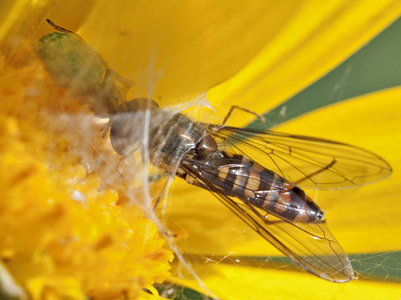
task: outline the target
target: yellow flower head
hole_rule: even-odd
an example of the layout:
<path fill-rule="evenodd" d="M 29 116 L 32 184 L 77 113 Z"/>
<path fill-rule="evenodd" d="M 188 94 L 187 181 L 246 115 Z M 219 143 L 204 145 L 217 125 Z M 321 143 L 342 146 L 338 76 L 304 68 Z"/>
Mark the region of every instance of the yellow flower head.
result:
<path fill-rule="evenodd" d="M 1 197 L 0 202 L 0 256 L 3 266 L 2 272 L 9 272 L 17 285 L 22 287 L 27 295 L 35 299 L 84 299 L 89 296 L 98 299 L 110 299 L 128 297 L 136 298 L 143 294 L 142 289 L 147 288 L 156 293 L 152 286 L 156 282 L 161 283 L 169 274 L 169 263 L 173 258 L 171 252 L 163 247 L 164 240 L 160 238 L 157 227 L 151 220 L 144 218 L 143 212 L 137 205 L 119 204 L 127 192 L 115 167 L 119 159 L 104 145 L 106 140 L 101 138 L 100 126 L 90 122 L 90 112 L 69 96 L 66 91 L 55 86 L 32 51 L 22 47 L 14 52 L 17 56 L 19 50 L 25 54 L 25 66 L 16 66 L 15 56 L 1 57 L 0 64 L 0 170 L 4 175 L 0 180 Z M 1 291 L 7 294 L 10 290 L 7 286 Z"/>

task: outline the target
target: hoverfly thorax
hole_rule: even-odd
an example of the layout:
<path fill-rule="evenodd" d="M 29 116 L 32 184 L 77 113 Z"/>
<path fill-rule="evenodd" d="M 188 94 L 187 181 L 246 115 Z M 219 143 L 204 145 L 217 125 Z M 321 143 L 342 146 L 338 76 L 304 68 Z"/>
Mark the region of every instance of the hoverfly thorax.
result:
<path fill-rule="evenodd" d="M 152 163 L 174 174 L 178 165 L 182 158 L 197 156 L 197 148 L 199 143 L 201 143 L 205 135 L 205 132 L 203 128 L 183 114 L 177 113 L 171 117 L 171 112 L 166 115 L 165 111 L 160 110 L 158 113 L 163 119 L 161 126 L 154 127 L 150 134 L 152 138 L 149 142 L 149 156 Z"/>
<path fill-rule="evenodd" d="M 149 157 L 152 163 L 166 170 L 174 171 L 180 159 L 190 152 L 195 153 L 199 143 L 202 144 L 201 152 L 212 151 L 217 148 L 216 142 L 210 137 L 202 143 L 205 134 L 205 130 L 185 115 L 160 109 L 157 103 L 150 99 L 142 98 L 138 98 L 126 103 L 127 108 L 127 112 L 118 113 L 114 116 L 110 118 L 111 127 L 110 132 L 110 137 L 111 143 L 116 152 L 121 155 L 127 155 L 139 148 L 147 147 L 149 151 Z M 148 132 L 150 137 L 148 141 L 144 141 L 144 132 Z"/>

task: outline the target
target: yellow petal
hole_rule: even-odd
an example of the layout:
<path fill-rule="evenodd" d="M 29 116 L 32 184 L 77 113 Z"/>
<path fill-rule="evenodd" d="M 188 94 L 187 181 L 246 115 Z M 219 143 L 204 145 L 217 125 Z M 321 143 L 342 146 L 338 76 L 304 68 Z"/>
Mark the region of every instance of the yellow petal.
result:
<path fill-rule="evenodd" d="M 72 1 L 67 4 L 50 1 L 32 3 L 24 9 L 35 13 L 20 17 L 18 21 L 9 22 L 7 28 L 13 28 L 12 35 L 23 32 L 20 38 L 29 38 L 36 42 L 44 33 L 54 30 L 43 21 L 48 18 L 58 25 L 67 29 L 78 32 L 94 49 L 103 55 L 110 66 L 122 75 L 136 82 L 136 89 L 131 92 L 131 96 L 150 96 L 164 103 L 175 103 L 193 98 L 231 77 L 253 58 L 268 42 L 275 38 L 276 33 L 303 6 L 299 1 L 281 2 L 254 1 L 250 3 L 240 3 L 236 4 L 231 1 L 221 1 L 217 3 L 211 0 L 198 2 L 171 1 L 167 2 L 153 1 L 120 1 L 116 3 L 108 1 L 91 1 L 77 7 L 80 2 Z M 6 45 L 11 49 L 11 42 Z"/>
<path fill-rule="evenodd" d="M 394 169 L 391 177 L 382 181 L 368 186 L 352 189 L 317 193 L 316 198 L 318 203 L 327 212 L 327 218 L 331 228 L 347 253 L 359 253 L 400 250 L 401 242 L 393 237 L 399 235 L 401 231 L 401 222 L 398 216 L 401 212 L 400 196 L 396 192 L 401 181 L 401 173 L 399 169 L 401 162 L 398 147 L 394 146 L 401 140 L 400 130 L 401 121 L 399 117 L 401 89 L 395 88 L 376 93 L 339 103 L 306 115 L 279 127 L 277 130 L 328 138 L 351 144 L 368 149 L 386 159 Z"/>
<path fill-rule="evenodd" d="M 319 1 L 306 1 L 288 21 L 288 22 L 251 62 L 233 78 L 209 91 L 208 98 L 212 103 L 219 103 L 228 109 L 232 105 L 246 106 L 257 112 L 267 111 L 279 103 L 291 97 L 318 79 L 348 57 L 392 22 L 401 14 L 401 3 L 397 1 L 374 2 L 358 1 L 327 1 L 323 3 Z M 233 116 L 230 120 L 234 124 L 245 124 L 246 120 L 240 114 Z"/>
<path fill-rule="evenodd" d="M 100 0 L 86 23 L 79 32 L 89 44 L 102 54 L 111 67 L 138 84 L 132 95 L 149 95 L 167 103 L 192 97 L 229 78 L 240 69 L 262 49 L 261 57 L 266 58 L 266 54 L 278 59 L 266 60 L 268 64 L 262 64 L 257 60 L 249 65 L 249 72 L 233 80 L 246 83 L 242 86 L 232 83 L 226 85 L 227 96 L 221 93 L 216 100 L 221 99 L 223 105 L 255 99 L 266 108 L 265 100 L 270 97 L 279 101 L 287 98 L 320 76 L 353 51 L 398 15 L 399 5 L 394 2 L 373 3 L 369 6 L 361 2 L 330 2 L 318 7 L 321 13 L 314 23 L 309 22 L 316 14 L 313 2 L 300 4 L 296 1 L 289 10 L 289 2 L 269 10 L 265 1 L 245 7 L 242 3 L 240 17 L 235 17 L 234 12 L 226 16 L 233 4 L 229 2 L 217 8 L 208 2 L 184 5 L 144 1 L 133 4 L 131 12 L 126 9 L 131 2 L 121 2 L 119 6 Z M 196 227 L 197 231 L 207 231 L 204 237 L 196 240 L 196 235 L 190 234 L 190 238 L 201 252 L 216 249 L 212 254 L 224 254 L 254 247 L 252 233 L 248 234 L 243 223 L 228 227 L 236 236 L 227 243 L 221 239 L 215 224 L 231 223 L 231 218 L 212 209 L 195 204 L 191 215 L 180 211 L 179 217 L 190 220 L 182 228 Z M 215 219 L 206 219 L 204 223 L 194 224 L 193 216 L 205 212 Z M 327 44 L 330 50 L 336 47 L 346 50 L 338 54 L 321 50 L 321 41 Z M 269 77 L 265 76 L 268 71 L 274 78 L 271 84 L 278 87 L 266 91 L 265 86 Z M 293 61 L 287 55 L 300 45 L 301 50 Z M 75 31 L 80 25 L 60 24 L 60 19 L 55 23 Z M 97 190 L 98 186 L 93 178 L 89 178 L 91 188 Z M 300 24 L 306 27 L 291 38 L 294 28 L 301 28 Z M 359 25 L 366 29 L 366 23 L 373 25 L 361 35 Z M 327 64 L 319 69 L 317 65 L 327 56 Z M 44 30 L 43 26 L 33 34 L 33 40 Z M 275 36 L 278 27 L 283 28 L 283 36 Z M 294 82 L 294 87 L 288 88 L 282 82 Z M 329 33 L 340 29 L 338 36 L 331 37 Z M 27 38 L 32 27 L 28 26 L 28 30 L 22 36 Z M 322 33 L 314 31 L 320 27 L 327 29 Z M 53 10 L 46 8 L 38 11 L 49 13 Z M 82 17 L 78 17 L 74 22 L 80 24 Z M 246 22 L 256 27 L 243 26 Z M 215 245 L 208 247 L 211 239 Z M 85 9 L 78 13 L 85 16 Z M 238 41 L 244 43 L 237 48 Z M 313 60 L 309 61 L 309 55 L 313 55 Z M 267 45 L 279 46 L 263 48 Z M 189 206 L 195 203 L 191 202 L 184 205 Z M 208 235 L 212 231 L 212 240 Z M 255 247 L 261 253 L 267 253 Z M 355 18 L 357 11 L 360 18 Z M 283 26 L 288 18 L 289 23 Z M 308 74 L 304 76 L 304 69 Z M 261 37 L 262 30 L 265 35 Z"/>
<path fill-rule="evenodd" d="M 52 0 L 34 1 L 27 1 L 23 0 L 15 1 L 6 0 L 1 3 L 0 11 L 5 14 L 5 18 L 0 18 L 0 42 L 1 40 L 0 50 L 4 53 L 12 52 L 12 50 L 16 48 L 22 43 L 28 40 L 35 42 L 45 33 L 50 31 L 51 27 L 45 22 L 45 18 L 55 19 L 72 30 L 76 30 L 88 14 L 95 0 L 84 1 L 86 2 L 75 0 L 60 3 L 62 2 Z"/>
<path fill-rule="evenodd" d="M 237 72 L 261 50 L 269 40 L 273 39 L 276 33 L 296 12 L 302 4 L 297 1 L 286 2 L 256 1 L 248 2 L 210 1 L 134 1 L 121 1 L 116 5 L 111 5 L 109 1 L 99 1 L 91 16 L 90 20 L 80 32 L 92 44 L 99 45 L 98 49 L 114 69 L 136 82 L 136 89 L 134 95 L 149 96 L 164 103 L 176 103 L 181 100 L 187 100 L 204 93 L 213 86 L 226 80 Z M 105 15 L 104 11 L 113 11 Z"/>
<path fill-rule="evenodd" d="M 401 108 L 398 100 L 401 96 L 401 89 L 393 89 L 340 103 L 314 112 L 277 128 L 281 131 L 326 138 L 337 140 L 368 149 L 384 157 L 395 169 L 391 177 L 383 181 L 359 188 L 325 192 L 307 191 L 327 213 L 329 227 L 347 253 L 367 253 L 385 251 L 395 251 L 401 247 L 399 240 L 392 238 L 401 232 L 401 222 L 397 216 L 401 213 L 400 197 L 393 195 L 401 178 L 396 166 L 401 165 L 397 147 L 393 147 L 396 140 L 401 140 L 399 131 L 400 125 L 399 112 Z M 183 229 L 188 233 L 188 239 L 177 241 L 184 252 L 218 256 L 223 256 L 229 253 L 237 255 L 280 255 L 276 250 L 265 242 L 208 192 L 188 185 L 180 180 L 176 180 L 175 187 L 164 215 L 167 224 L 176 230 Z"/>
<path fill-rule="evenodd" d="M 210 292 L 208 293 L 216 296 L 220 299 L 314 299 L 363 299 L 398 299 L 401 292 L 401 287 L 398 283 L 355 280 L 345 284 L 339 284 L 328 282 L 312 276 L 306 273 L 290 272 L 279 270 L 271 270 L 252 268 L 244 266 L 237 266 L 209 263 L 211 264 L 195 265 L 193 267 L 201 271 L 200 273 L 202 284 L 206 285 Z M 199 286 L 199 282 L 194 280 L 187 280 L 183 283 L 192 288 L 207 294 L 207 290 L 203 289 Z"/>

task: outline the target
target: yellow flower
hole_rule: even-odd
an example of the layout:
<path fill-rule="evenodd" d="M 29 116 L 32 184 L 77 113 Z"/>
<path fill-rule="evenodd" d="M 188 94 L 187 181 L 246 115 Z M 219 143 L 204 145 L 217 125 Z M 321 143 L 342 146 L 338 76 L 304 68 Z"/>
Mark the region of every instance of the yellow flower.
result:
<path fill-rule="evenodd" d="M 222 299 L 311 298 L 372 298 L 400 296 L 401 287 L 395 282 L 369 280 L 369 274 L 385 265 L 380 257 L 389 258 L 400 245 L 396 237 L 400 232 L 398 196 L 393 196 L 399 177 L 397 169 L 399 162 L 394 141 L 399 140 L 398 95 L 400 91 L 396 88 L 374 93 L 374 89 L 352 94 L 344 93 L 356 63 L 346 64 L 336 85 L 329 82 L 325 92 L 333 98 L 312 101 L 313 95 L 306 88 L 342 62 L 397 18 L 401 11 L 398 1 L 284 1 L 280 2 L 254 1 L 250 3 L 167 1 L 120 1 L 113 5 L 108 1 L 71 1 L 67 4 L 52 1 L 32 2 L 18 1 L 1 4 L 13 13 L 4 14 L 0 37 L 3 56 L 1 88 L 2 97 L 1 140 L 1 169 L 6 176 L 0 181 L 4 195 L 0 203 L 1 223 L 0 242 L 0 253 L 5 269 L 32 297 L 77 298 L 87 296 L 111 298 L 126 292 L 135 297 L 141 294 L 141 288 L 152 289 L 152 284 L 164 279 Z M 172 254 L 163 248 L 155 226 L 137 206 L 127 205 L 131 185 L 115 171 L 119 158 L 101 134 L 90 110 L 70 97 L 69 91 L 56 87 L 33 54 L 32 47 L 44 34 L 54 31 L 45 21 L 46 17 L 63 27 L 78 33 L 118 74 L 135 82 L 126 98 L 151 97 L 164 106 L 181 103 L 207 93 L 207 99 L 222 111 L 235 104 L 262 113 L 273 109 L 266 124 L 273 126 L 320 107 L 343 100 L 342 92 L 352 99 L 286 123 L 278 130 L 338 140 L 366 148 L 386 158 L 396 171 L 390 179 L 370 186 L 351 190 L 311 193 L 326 213 L 331 229 L 348 254 L 388 252 L 373 257 L 379 266 L 371 266 L 361 258 L 351 256 L 353 264 L 361 266 L 359 279 L 343 285 L 330 283 L 303 272 L 288 271 L 288 264 L 272 259 L 280 254 L 205 191 L 176 180 L 166 203 L 161 204 L 160 218 L 177 236 L 168 238 L 170 246 L 177 253 L 172 278 L 166 272 Z M 252 115 L 234 113 L 229 123 L 241 127 L 251 121 Z M 173 286 L 161 295 L 171 297 L 180 293 L 180 287 Z M 388 276 L 392 270 L 383 268 Z"/>

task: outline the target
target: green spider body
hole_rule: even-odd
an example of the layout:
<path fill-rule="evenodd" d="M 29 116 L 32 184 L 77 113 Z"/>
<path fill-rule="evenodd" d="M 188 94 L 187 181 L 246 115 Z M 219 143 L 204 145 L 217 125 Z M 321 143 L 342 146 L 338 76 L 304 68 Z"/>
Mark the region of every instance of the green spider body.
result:
<path fill-rule="evenodd" d="M 126 94 L 131 86 L 133 86 L 133 82 L 121 76 L 116 72 L 108 67 L 108 65 L 103 59 L 101 55 L 90 47 L 80 36 L 75 33 L 60 27 L 48 20 L 48 23 L 54 27 L 58 31 L 44 35 L 38 42 L 36 46 L 36 51 L 44 67 L 52 77 L 56 84 L 69 90 L 72 96 L 78 99 L 81 104 L 88 104 L 91 110 L 97 115 L 106 116 L 111 113 L 121 110 L 126 100 Z"/>
<path fill-rule="evenodd" d="M 104 75 L 108 68 L 107 64 L 97 52 L 91 49 L 78 35 L 60 32 L 53 32 L 42 37 L 37 44 L 37 52 L 45 68 L 53 78 L 57 84 L 70 90 L 73 95 L 80 95 L 91 92 L 99 88 Z"/>

